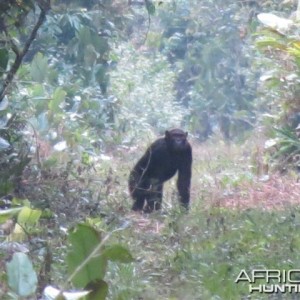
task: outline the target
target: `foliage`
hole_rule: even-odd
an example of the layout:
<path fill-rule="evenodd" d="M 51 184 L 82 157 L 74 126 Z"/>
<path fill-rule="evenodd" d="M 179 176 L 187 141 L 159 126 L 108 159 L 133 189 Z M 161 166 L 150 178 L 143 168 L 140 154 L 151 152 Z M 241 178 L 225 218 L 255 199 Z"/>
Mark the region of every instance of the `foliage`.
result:
<path fill-rule="evenodd" d="M 120 238 L 127 242 L 136 254 L 139 261 L 133 268 L 126 266 L 113 269 L 115 273 L 112 278 L 115 283 L 112 298 L 123 295 L 124 299 L 135 296 L 142 296 L 146 299 L 163 299 L 167 298 L 192 299 L 202 298 L 209 299 L 238 299 L 249 296 L 249 286 L 244 283 L 236 284 L 235 280 L 242 269 L 250 272 L 254 269 L 270 269 L 289 270 L 297 267 L 300 258 L 298 254 L 300 237 L 298 232 L 299 222 L 299 208 L 287 208 L 283 211 L 265 211 L 257 209 L 250 209 L 243 211 L 232 211 L 232 208 L 212 207 L 203 210 L 196 204 L 188 216 L 181 215 L 175 210 L 168 211 L 164 218 L 157 217 L 140 219 L 140 225 L 137 220 L 131 229 Z M 293 295 L 289 295 L 286 299 L 292 299 Z M 261 299 L 267 299 L 262 295 Z M 134 291 L 133 287 L 138 287 Z"/>
<path fill-rule="evenodd" d="M 299 203 L 299 183 L 293 178 L 276 180 L 267 176 L 260 182 L 251 171 L 257 166 L 249 160 L 253 146 L 239 147 L 243 153 L 236 161 L 232 161 L 232 152 L 221 153 L 220 148 L 225 147 L 218 134 L 209 142 L 214 151 L 208 150 L 209 143 L 194 147 L 193 203 L 189 215 L 181 214 L 173 203 L 175 182 L 171 181 L 167 190 L 163 213 L 149 216 L 130 214 L 127 187 L 128 170 L 138 154 L 141 141 L 169 127 L 189 126 L 195 136 L 204 139 L 218 127 L 226 138 L 232 138 L 266 116 L 281 125 L 273 135 L 277 152 L 285 160 L 294 159 L 299 153 L 298 135 L 294 130 L 298 125 L 299 87 L 299 51 L 298 26 L 282 32 L 276 27 L 256 33 L 257 47 L 264 52 L 256 53 L 249 36 L 257 27 L 257 12 L 280 10 L 282 15 L 290 12 L 293 1 L 187 1 L 59 0 L 52 2 L 52 8 L 26 55 L 0 106 L 0 255 L 3 262 L 0 266 L 0 298 L 41 297 L 43 292 L 50 298 L 85 299 L 238 299 L 248 297 L 248 286 L 233 283 L 241 269 L 267 268 L 292 269 L 299 265 L 299 207 L 287 205 Z M 4 79 L 24 46 L 46 1 L 11 0 L 0 2 L 0 79 Z M 260 95 L 255 102 L 258 68 L 270 71 L 260 78 L 269 86 L 259 86 Z M 33 206 L 14 197 L 29 198 Z"/>
<path fill-rule="evenodd" d="M 26 254 L 22 253 L 14 253 L 12 260 L 6 265 L 7 267 L 8 283 L 10 287 L 15 293 L 21 297 L 26 297 L 31 295 L 35 292 L 37 285 L 37 276 L 34 270 L 31 262 Z"/>
<path fill-rule="evenodd" d="M 297 29 L 293 27 L 293 21 L 286 19 L 276 19 L 276 16 L 270 14 L 270 17 L 277 21 L 278 27 L 267 27 L 261 30 L 259 35 L 257 36 L 256 45 L 266 56 L 266 60 L 260 60 L 261 67 L 265 69 L 265 74 L 260 78 L 263 84 L 262 88 L 266 88 L 271 89 L 271 104 L 269 99 L 268 105 L 275 109 L 270 112 L 272 113 L 277 114 L 283 124 L 288 124 L 289 117 L 293 117 L 293 114 L 297 113 L 299 109 L 298 97 L 299 87 L 298 71 L 300 67 L 299 60 L 299 42 L 296 37 L 297 33 Z M 284 21 L 291 22 L 288 28 L 283 31 L 280 26 Z"/>
<path fill-rule="evenodd" d="M 235 279 L 242 269 L 249 271 L 256 268 L 263 269 L 290 269 L 297 266 L 299 258 L 294 251 L 299 248 L 299 237 L 297 227 L 300 211 L 270 212 L 247 211 L 236 213 L 220 209 L 209 211 L 208 217 L 198 217 L 199 224 L 188 224 L 184 220 L 184 228 L 181 237 L 181 245 L 177 250 L 170 254 L 170 260 L 171 266 L 177 274 L 182 276 L 183 285 L 193 290 L 191 297 L 197 293 L 207 298 L 219 297 L 223 299 L 236 299 L 248 295 L 248 284 L 236 284 Z M 198 232 L 201 227 L 201 233 Z"/>
<path fill-rule="evenodd" d="M 32 226 L 36 220 L 34 211 L 26 216 L 33 217 L 32 222 L 22 219 L 28 241 L 23 239 L 21 244 L 30 250 L 29 255 L 38 277 L 38 287 L 46 287 L 48 293 L 50 280 L 63 291 L 65 297 L 78 295 L 78 289 L 70 291 L 71 287 L 68 283 L 67 276 L 82 292 L 90 289 L 106 291 L 105 281 L 108 286 L 107 299 L 166 299 L 170 298 L 191 299 L 204 298 L 237 299 L 248 296 L 248 285 L 234 282 L 241 269 L 250 271 L 255 268 L 283 269 L 287 270 L 297 268 L 299 257 L 299 228 L 300 212 L 297 206 L 288 207 L 287 202 L 292 195 L 290 191 L 295 191 L 295 197 L 299 204 L 299 184 L 290 178 L 288 182 L 279 180 L 274 182 L 273 186 L 263 182 L 258 183 L 252 178 L 254 191 L 244 185 L 248 182 L 249 162 L 244 160 L 242 165 L 239 155 L 233 162 L 232 147 L 230 154 L 221 150 L 226 146 L 213 142 L 209 150 L 208 145 L 194 148 L 197 157 L 202 157 L 194 164 L 194 172 L 202 175 L 193 177 L 193 200 L 191 210 L 188 214 L 181 214 L 174 203 L 176 197 L 166 190 L 165 209 L 162 214 L 154 214 L 150 216 L 129 214 L 130 203 L 122 197 L 121 189 L 114 188 L 107 202 L 102 207 L 103 217 L 89 218 L 84 224 L 76 225 L 67 232 L 65 227 L 70 223 L 63 216 L 62 212 L 68 214 L 71 207 L 75 212 L 74 223 L 83 214 L 87 217 L 87 211 L 78 210 L 74 203 L 61 210 L 58 219 L 54 214 L 49 218 L 41 216 L 36 225 Z M 46 241 L 53 257 L 51 261 L 48 281 L 42 281 L 42 271 L 47 261 L 45 254 Z M 127 245 L 136 260 L 128 264 L 118 263 L 131 261 L 131 256 L 123 245 Z M 230 200 L 240 205 L 240 210 L 229 206 Z M 118 179 L 125 185 L 125 175 L 120 171 Z M 275 194 L 283 199 L 283 206 L 279 206 Z M 8 254 L 0 246 L 0 254 L 5 259 Z M 253 203 L 248 208 L 244 203 L 252 199 Z M 97 282 L 93 285 L 86 284 L 92 278 Z M 175 186 L 171 183 L 166 189 L 172 190 Z M 239 150 L 242 154 L 249 146 Z M 118 165 L 125 160 L 113 162 Z M 7 286 L 7 281 L 4 277 L 2 281 Z M 271 187 L 275 189 L 274 193 L 270 193 Z M 263 204 L 268 201 L 269 207 Z"/>
<path fill-rule="evenodd" d="M 4 119 L 0 127 L 0 197 L 5 195 L 9 193 L 20 183 L 22 174 L 24 169 L 29 163 L 31 159 L 29 144 L 26 140 L 26 136 L 24 134 L 26 127 L 26 121 L 23 120 L 15 115 L 8 119 Z"/>
<path fill-rule="evenodd" d="M 126 44 L 116 49 L 120 59 L 116 68 L 111 74 L 112 82 L 111 90 L 117 99 L 118 110 L 116 112 L 116 125 L 124 142 L 130 143 L 140 135 L 139 132 L 144 132 L 146 135 L 151 133 L 155 129 L 162 133 L 167 128 L 180 127 L 186 112 L 175 99 L 173 90 L 174 76 L 169 64 L 162 56 L 156 55 L 154 59 L 151 56 L 147 57 L 142 52 L 129 48 Z"/>
<path fill-rule="evenodd" d="M 127 249 L 119 244 L 112 244 L 107 246 L 106 243 L 111 234 L 109 234 L 102 238 L 100 232 L 89 225 L 85 224 L 78 224 L 76 228 L 69 234 L 70 245 L 66 263 L 68 267 L 70 275 L 66 282 L 72 282 L 76 288 L 86 288 L 88 294 L 78 294 L 86 296 L 85 299 L 105 299 L 107 294 L 108 288 L 107 283 L 103 280 L 106 272 L 108 261 L 127 263 L 133 262 L 133 257 Z M 7 283 L 10 288 L 9 294 L 12 299 L 17 299 L 17 296 L 21 297 L 25 297 L 36 294 L 38 288 L 41 288 L 40 284 L 44 284 L 42 276 L 42 268 L 39 276 L 35 271 L 31 261 L 27 255 L 21 252 L 15 252 L 11 260 L 6 263 L 7 273 Z M 29 236 L 37 233 L 41 234 L 43 232 L 32 232 L 32 225 L 37 226 L 41 216 L 41 211 L 33 210 L 26 206 L 24 206 L 18 215 L 17 223 L 12 230 L 10 241 L 18 240 L 20 241 L 25 239 L 20 239 L 20 229 L 24 238 L 25 234 Z M 52 295 L 65 294 L 64 292 L 68 285 L 66 283 L 57 294 L 54 288 L 49 286 L 45 288 L 46 295 L 52 299 Z M 47 255 L 43 257 L 45 263 L 53 263 L 46 261 Z M 74 293 L 74 298 L 77 294 L 78 293 Z M 70 292 L 68 298 L 72 295 Z M 5 254 L 1 252 L 1 255 Z"/>
<path fill-rule="evenodd" d="M 162 45 L 161 49 L 168 57 L 176 69 L 178 74 L 176 84 L 177 99 L 186 106 L 190 107 L 190 127 L 204 141 L 213 131 L 213 127 L 218 126 L 226 139 L 232 138 L 237 132 L 251 127 L 254 120 L 254 111 L 252 104 L 255 92 L 254 73 L 249 67 L 251 62 L 249 58 L 251 51 L 247 37 L 247 24 L 244 20 L 250 12 L 247 6 L 243 7 L 237 2 L 233 3 L 229 1 L 202 1 L 200 5 L 198 1 L 177 1 L 174 9 L 171 4 L 166 9 L 161 11 L 159 16 L 162 20 L 163 28 Z"/>
<path fill-rule="evenodd" d="M 271 158 L 273 163 L 281 169 L 284 170 L 288 168 L 296 170 L 299 170 L 300 162 L 300 143 L 298 133 L 296 133 L 294 129 L 290 127 L 287 127 L 279 129 L 274 129 L 275 134 L 275 138 L 266 141 L 266 145 L 269 145 L 269 149 L 272 154 Z"/>
<path fill-rule="evenodd" d="M 2 20 L 1 18 L 0 38 L 2 43 L 7 47 L 0 52 L 4 55 L 5 59 L 2 59 L 2 77 L 5 73 L 5 78 L 1 86 L 0 95 L 0 101 L 1 103 L 16 74 L 29 48 L 36 36 L 38 30 L 45 20 L 46 15 L 50 8 L 50 0 L 36 1 L 27 0 L 29 1 L 10 1 L 5 5 L 1 5 L 4 10 L 1 14 Z M 33 28 L 25 31 L 20 30 L 25 24 L 26 16 L 31 12 L 35 13 L 36 8 L 40 9 L 38 14 L 37 12 L 37 21 L 33 20 Z M 6 75 L 5 72 L 8 64 L 9 51 L 13 52 L 14 58 Z M 19 47 L 20 41 L 23 37 L 24 41 L 22 47 Z M 19 18 L 15 21 L 11 16 Z"/>
<path fill-rule="evenodd" d="M 279 162 L 280 168 L 285 168 L 287 164 L 298 165 L 299 144 L 299 136 L 298 132 L 300 105 L 299 99 L 300 84 L 299 86 L 300 53 L 298 33 L 298 29 L 294 22 L 290 19 L 280 18 L 275 15 L 266 13 L 258 16 L 264 27 L 259 33 L 256 43 L 257 47 L 266 55 L 266 59 L 260 61 L 261 65 L 265 68 L 265 74 L 261 77 L 262 85 L 262 90 L 267 88 L 270 90 L 266 104 L 262 98 L 261 107 L 268 106 L 269 114 L 265 114 L 270 121 L 269 125 L 275 126 L 275 133 L 271 134 L 276 136 L 276 149 L 274 155 Z"/>
<path fill-rule="evenodd" d="M 107 266 L 108 260 L 126 262 L 128 263 L 133 261 L 131 254 L 123 247 L 119 245 L 112 245 L 107 247 L 103 250 L 103 244 L 106 240 L 101 241 L 101 237 L 97 231 L 90 227 L 85 225 L 77 225 L 76 230 L 69 236 L 72 246 L 72 250 L 67 257 L 70 275 L 70 279 L 77 288 L 85 288 L 91 291 L 91 294 L 86 299 L 105 299 L 108 288 L 107 283 L 103 281 Z"/>

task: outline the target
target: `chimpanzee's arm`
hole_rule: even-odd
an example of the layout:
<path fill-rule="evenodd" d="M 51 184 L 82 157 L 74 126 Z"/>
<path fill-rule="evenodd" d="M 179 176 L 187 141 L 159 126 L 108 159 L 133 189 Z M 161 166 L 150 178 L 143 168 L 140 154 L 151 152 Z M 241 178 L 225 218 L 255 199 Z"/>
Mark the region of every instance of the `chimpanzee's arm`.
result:
<path fill-rule="evenodd" d="M 160 160 L 162 156 L 165 148 L 165 144 L 164 139 L 159 139 L 150 145 L 144 154 L 136 164 L 131 172 L 130 177 L 130 187 L 135 186 L 140 184 L 144 177 L 148 177 L 149 172 L 151 172 L 152 167 L 156 165 L 159 158 Z"/>

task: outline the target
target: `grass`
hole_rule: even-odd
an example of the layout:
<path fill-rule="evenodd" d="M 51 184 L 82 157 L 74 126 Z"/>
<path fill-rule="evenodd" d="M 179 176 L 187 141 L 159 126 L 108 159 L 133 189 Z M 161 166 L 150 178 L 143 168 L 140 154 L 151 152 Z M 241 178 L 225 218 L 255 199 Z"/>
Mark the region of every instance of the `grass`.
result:
<path fill-rule="evenodd" d="M 112 265 L 108 279 L 113 287 L 110 291 L 110 299 L 253 299 L 295 299 L 293 294 L 276 295 L 250 294 L 248 283 L 235 283 L 238 274 L 243 269 L 249 272 L 254 269 L 274 269 L 287 270 L 300 268 L 300 198 L 300 187 L 295 177 L 272 174 L 267 177 L 253 175 L 251 161 L 252 157 L 246 153 L 249 146 L 229 146 L 218 144 L 218 148 L 212 143 L 204 146 L 194 146 L 194 160 L 192 196 L 193 200 L 191 211 L 187 214 L 179 214 L 174 196 L 175 182 L 171 181 L 166 187 L 163 213 L 149 215 L 142 215 L 129 212 L 126 207 L 127 213 L 118 220 L 128 221 L 129 226 L 115 238 L 119 243 L 128 245 L 137 261 L 133 264 L 119 267 Z"/>
<path fill-rule="evenodd" d="M 198 210 L 195 206 L 188 215 L 182 215 L 173 211 L 164 216 L 151 216 L 147 217 L 135 216 L 135 221 L 116 238 L 120 243 L 128 245 L 137 261 L 130 266 L 123 266 L 117 270 L 112 266 L 114 276 L 110 285 L 116 287 L 112 291 L 112 299 L 241 299 L 249 294 L 247 284 L 236 284 L 235 280 L 240 271 L 244 269 L 250 272 L 253 269 L 298 269 L 300 264 L 300 208 L 289 208 L 279 211 L 261 211 L 254 209 L 249 209 L 241 211 L 224 208 L 211 208 L 207 210 Z M 131 297 L 123 298 L 118 296 L 120 291 L 124 292 L 127 288 L 132 292 Z M 269 299 L 267 297 L 257 295 L 252 299 Z"/>
<path fill-rule="evenodd" d="M 257 141 L 248 141 L 246 145 L 228 145 L 213 139 L 209 143 L 193 146 L 194 152 L 193 175 L 191 195 L 192 200 L 190 213 L 180 213 L 176 197 L 176 178 L 166 184 L 162 211 L 148 215 L 130 212 L 132 202 L 127 191 L 127 183 L 128 171 L 141 153 L 136 151 L 121 150 L 111 156 L 115 159 L 101 161 L 95 173 L 91 172 L 81 182 L 81 187 L 73 180 L 61 194 L 55 180 L 45 182 L 44 186 L 52 190 L 52 194 L 40 185 L 39 199 L 49 199 L 50 207 L 54 217 L 47 219 L 43 219 L 40 224 L 40 235 L 51 236 L 51 248 L 53 259 L 51 277 L 54 285 L 60 286 L 67 276 L 65 261 L 67 246 L 65 229 L 81 221 L 86 220 L 105 232 L 121 229 L 113 234 L 108 242 L 122 244 L 129 248 L 136 261 L 130 264 L 110 263 L 105 280 L 109 283 L 109 299 L 118 300 L 178 300 L 211 299 L 215 300 L 256 299 L 297 299 L 297 295 L 287 294 L 270 295 L 255 293 L 250 295 L 248 283 L 243 282 L 238 284 L 234 282 L 242 269 L 248 272 L 254 269 L 278 269 L 283 270 L 300 269 L 300 186 L 296 174 L 281 175 L 261 172 L 262 153 Z M 40 263 L 32 256 L 33 261 L 37 267 Z M 65 182 L 59 181 L 63 187 Z"/>

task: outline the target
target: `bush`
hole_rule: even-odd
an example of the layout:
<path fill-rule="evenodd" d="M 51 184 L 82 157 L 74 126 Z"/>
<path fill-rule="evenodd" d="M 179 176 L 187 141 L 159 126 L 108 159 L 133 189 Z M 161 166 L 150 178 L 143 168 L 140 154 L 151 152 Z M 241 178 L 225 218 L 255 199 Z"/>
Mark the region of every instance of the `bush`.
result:
<path fill-rule="evenodd" d="M 128 45 L 123 45 L 118 52 L 120 57 L 117 68 L 111 74 L 112 84 L 111 88 L 118 100 L 118 107 L 119 113 L 117 114 L 116 126 L 123 134 L 124 140 L 130 142 L 138 133 L 139 135 L 151 133 L 154 128 L 163 133 L 167 128 L 174 127 L 180 127 L 186 111 L 175 101 L 174 84 L 175 75 L 166 59 L 159 55 L 155 57 L 147 57 L 140 51 L 128 48 Z"/>

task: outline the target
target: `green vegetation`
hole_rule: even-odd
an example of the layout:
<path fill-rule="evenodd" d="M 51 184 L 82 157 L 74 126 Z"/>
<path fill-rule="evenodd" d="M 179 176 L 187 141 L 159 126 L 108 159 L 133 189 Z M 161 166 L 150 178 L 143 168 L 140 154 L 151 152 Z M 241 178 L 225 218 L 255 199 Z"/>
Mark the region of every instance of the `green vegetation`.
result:
<path fill-rule="evenodd" d="M 54 1 L 44 0 L 7 0 L 0 3 L 0 299 L 98 299 L 170 299 L 298 299 L 297 293 L 249 294 L 248 282 L 234 282 L 242 270 L 299 270 L 300 266 L 299 143 L 300 106 L 299 97 L 300 43 L 299 36 L 300 2 L 275 0 L 270 1 L 188 0 L 157 1 L 147 0 L 58 0 Z M 188 131 L 193 150 L 192 206 L 189 214 L 182 213 L 178 207 L 175 179 L 166 185 L 162 211 L 148 215 L 133 213 L 127 187 L 128 173 L 150 142 L 170 127 L 181 127 Z"/>
<path fill-rule="evenodd" d="M 201 159 L 196 159 L 194 166 L 193 191 L 193 201 L 191 211 L 187 214 L 180 213 L 177 201 L 174 196 L 175 182 L 171 181 L 167 186 L 164 202 L 163 214 L 141 215 L 130 212 L 131 201 L 123 196 L 127 179 L 124 175 L 118 177 L 119 189 L 113 188 L 105 200 L 100 201 L 101 217 L 91 211 L 89 206 L 72 205 L 72 213 L 66 205 L 67 198 L 51 204 L 53 214 L 46 211 L 32 211 L 28 208 L 22 212 L 8 210 L 2 221 L 11 219 L 12 214 L 18 214 L 17 224 L 21 226 L 14 229 L 7 239 L 22 241 L 31 254 L 40 253 L 37 257 L 29 255 L 35 268 L 34 274 L 39 274 L 39 280 L 34 287 L 39 289 L 52 278 L 54 287 L 58 286 L 65 291 L 70 290 L 67 277 L 88 257 L 93 270 L 88 267 L 84 277 L 74 277 L 74 285 L 78 287 L 92 287 L 86 284 L 93 279 L 93 293 L 107 293 L 107 299 L 202 299 L 238 299 L 249 295 L 249 285 L 244 282 L 237 284 L 235 280 L 241 270 L 268 269 L 288 270 L 297 268 L 299 264 L 300 236 L 299 232 L 300 220 L 300 211 L 298 199 L 300 188 L 296 180 L 289 176 L 279 177 L 274 176 L 265 182 L 251 173 L 251 157 L 242 165 L 238 162 L 249 145 L 229 148 L 221 143 L 217 150 L 214 143 L 199 147 L 195 146 L 194 150 Z M 85 220 L 85 225 L 79 225 L 68 234 L 64 226 L 78 221 L 81 215 Z M 122 157 L 112 164 L 115 170 L 122 171 L 118 164 L 122 162 Z M 9 285 L 11 291 L 7 299 L 15 299 L 12 292 L 23 295 Z M 255 294 L 255 299 L 268 299 L 266 295 Z M 106 172 L 102 170 L 94 175 L 100 176 Z M 48 270 L 46 279 L 40 275 Z M 94 249 L 98 255 L 90 255 Z M 60 229 L 54 224 L 60 224 Z M 13 203 L 18 204 L 16 198 Z M 69 242 L 65 242 L 68 235 Z M 128 164 L 124 168 L 129 168 Z"/>
<path fill-rule="evenodd" d="M 144 286 L 145 299 L 240 299 L 249 295 L 249 287 L 247 283 L 234 283 L 240 271 L 244 269 L 249 272 L 254 269 L 273 269 L 288 270 L 297 268 L 299 264 L 299 224 L 300 210 L 294 208 L 279 212 L 265 212 L 252 209 L 240 212 L 222 208 L 212 208 L 204 211 L 195 206 L 189 216 L 179 216 L 174 212 L 169 214 L 162 220 L 163 224 L 159 223 L 161 229 L 155 233 L 155 228 L 149 229 L 149 225 L 140 232 L 134 234 L 130 232 L 125 235 L 138 259 L 135 276 L 142 279 L 137 286 Z M 253 295 L 256 299 L 269 299 L 257 293 Z M 120 269 L 119 283 L 121 288 L 123 281 L 123 277 Z M 158 220 L 151 219 L 153 228 Z M 137 294 L 141 296 L 141 292 Z"/>

